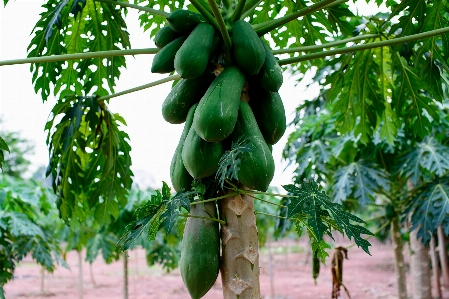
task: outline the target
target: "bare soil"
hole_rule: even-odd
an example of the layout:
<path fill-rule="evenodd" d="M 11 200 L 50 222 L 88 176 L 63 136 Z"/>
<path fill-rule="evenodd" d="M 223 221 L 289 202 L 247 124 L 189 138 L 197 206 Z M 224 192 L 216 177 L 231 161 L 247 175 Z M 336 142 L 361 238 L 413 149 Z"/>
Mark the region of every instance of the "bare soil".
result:
<path fill-rule="evenodd" d="M 263 299 L 331 299 L 331 289 L 332 283 L 330 269 L 331 258 L 327 258 L 327 266 L 321 266 L 321 271 L 316 286 L 312 278 L 310 258 L 305 249 L 308 244 L 298 243 L 291 240 L 274 243 L 272 248 L 273 256 L 273 276 L 271 285 L 268 249 L 262 249 L 260 262 L 261 270 L 261 293 Z M 343 280 L 350 293 L 352 299 L 366 298 L 371 299 L 390 299 L 397 298 L 392 248 L 390 244 L 382 244 L 372 241 L 373 245 L 370 249 L 372 256 L 367 255 L 363 250 L 355 247 L 350 249 L 348 255 L 349 259 L 344 261 L 344 273 Z M 44 289 L 41 291 L 41 268 L 29 258 L 25 259 L 17 269 L 14 280 L 8 283 L 5 287 L 7 298 L 39 298 L 66 299 L 79 298 L 78 285 L 79 266 L 77 262 L 78 257 L 76 252 L 70 252 L 66 257 L 71 270 L 60 267 L 53 273 L 44 273 Z M 167 273 L 159 266 L 147 267 L 144 250 L 129 251 L 129 299 L 186 299 L 190 298 L 178 270 Z M 82 267 L 83 281 L 83 299 L 123 299 L 123 260 L 107 265 L 99 258 L 93 264 L 91 270 L 88 263 L 83 263 Z M 220 277 L 204 299 L 218 299 L 222 298 Z M 443 289 L 444 299 L 449 299 L 449 293 L 448 289 Z M 349 298 L 342 291 L 341 298 Z M 407 289 L 411 290 L 411 285 L 409 280 Z"/>

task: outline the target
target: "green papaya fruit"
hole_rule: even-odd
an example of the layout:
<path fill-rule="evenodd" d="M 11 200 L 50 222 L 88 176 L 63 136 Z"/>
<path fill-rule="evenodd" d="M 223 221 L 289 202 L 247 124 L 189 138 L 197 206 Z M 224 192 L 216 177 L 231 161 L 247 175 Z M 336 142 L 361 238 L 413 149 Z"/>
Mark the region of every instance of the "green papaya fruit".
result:
<path fill-rule="evenodd" d="M 245 78 L 241 71 L 236 67 L 230 67 L 223 70 L 214 80 L 200 101 L 194 117 L 193 126 L 200 137 L 207 141 L 214 142 L 218 142 L 223 140 L 231 134 L 237 119 L 239 105 L 242 89 L 245 83 Z"/>
<path fill-rule="evenodd" d="M 186 119 L 188 113 L 192 105 L 198 102 L 205 93 L 210 84 L 215 77 L 212 73 L 206 72 L 204 74 L 194 79 L 181 79 L 172 89 L 162 104 L 162 114 L 165 120 L 170 123 L 175 124 L 183 123 Z"/>
<path fill-rule="evenodd" d="M 223 146 L 220 142 L 214 143 L 203 140 L 196 132 L 192 124 L 186 139 L 182 151 L 182 159 L 185 167 L 192 177 L 196 179 L 207 177 L 215 174 L 219 167 L 219 161 L 224 152 Z"/>
<path fill-rule="evenodd" d="M 171 162 L 170 169 L 170 175 L 172 184 L 176 192 L 177 192 L 183 189 L 190 190 L 193 179 L 186 169 L 182 160 L 182 150 L 187 136 L 192 124 L 194 112 L 198 104 L 194 104 L 190 109 L 188 113 L 187 119 L 180 139 Z"/>
<path fill-rule="evenodd" d="M 185 226 L 182 244 L 180 263 L 180 270 L 183 281 L 187 288 L 192 299 L 200 299 L 211 289 L 217 278 L 219 271 L 219 252 L 220 242 L 218 222 L 214 221 L 196 218 L 188 218 Z M 215 202 L 208 202 L 208 203 L 192 205 L 190 209 L 190 214 L 194 216 L 209 217 L 217 217 Z"/>
<path fill-rule="evenodd" d="M 154 56 L 151 69 L 151 73 L 169 73 L 175 71 L 174 65 L 174 61 L 176 53 L 182 45 L 186 39 L 186 36 L 183 36 L 176 39 L 169 43 L 164 47 Z"/>
<path fill-rule="evenodd" d="M 166 19 L 172 29 L 177 32 L 182 34 L 186 34 L 192 31 L 198 23 L 206 21 L 201 14 L 186 10 L 174 10 Z"/>
<path fill-rule="evenodd" d="M 200 76 L 205 70 L 208 64 L 210 55 L 212 50 L 214 35 L 214 28 L 210 25 L 206 23 L 199 23 L 190 34 L 179 50 L 176 53 L 174 62 L 174 66 L 178 74 L 179 74 L 184 78 L 191 79 Z"/>
<path fill-rule="evenodd" d="M 265 50 L 266 55 L 264 63 L 258 74 L 259 82 L 260 86 L 265 89 L 272 92 L 278 92 L 283 82 L 283 75 L 282 70 L 277 60 L 274 56 L 269 46 L 264 42 L 262 42 Z"/>
<path fill-rule="evenodd" d="M 265 49 L 262 42 L 250 24 L 240 19 L 239 21 L 235 22 L 231 30 L 234 56 L 238 66 L 251 75 L 256 75 L 261 69 L 266 57 Z"/>
<path fill-rule="evenodd" d="M 267 91 L 259 88 L 256 92 L 250 92 L 251 98 L 249 102 L 257 122 L 259 128 L 266 142 L 272 145 L 276 144 L 284 134 L 286 129 L 286 119 L 285 110 L 280 95 L 276 92 Z"/>
<path fill-rule="evenodd" d="M 155 45 L 160 49 L 164 47 L 171 42 L 176 39 L 182 36 L 182 35 L 173 30 L 170 26 L 165 26 L 160 29 L 159 29 L 155 35 L 154 40 Z"/>
<path fill-rule="evenodd" d="M 271 152 L 260 131 L 253 113 L 248 103 L 241 101 L 237 121 L 232 136 L 233 142 L 237 142 L 243 136 L 251 143 L 253 147 L 252 151 L 242 152 L 239 157 L 241 161 L 237 179 L 245 186 L 249 188 L 265 192 L 268 188 L 271 181 L 273 179 L 275 167 L 273 158 Z"/>
<path fill-rule="evenodd" d="M 385 206 L 385 217 L 389 220 L 390 220 L 394 219 L 397 215 L 393 205 L 390 203 Z"/>

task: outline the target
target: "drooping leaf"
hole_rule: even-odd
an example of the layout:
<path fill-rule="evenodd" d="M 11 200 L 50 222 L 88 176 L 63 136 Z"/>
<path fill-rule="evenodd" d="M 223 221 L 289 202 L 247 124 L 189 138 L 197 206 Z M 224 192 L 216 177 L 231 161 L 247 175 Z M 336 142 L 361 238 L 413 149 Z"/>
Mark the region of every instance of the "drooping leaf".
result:
<path fill-rule="evenodd" d="M 390 187 L 389 188 L 388 174 L 383 170 L 379 168 L 374 164 L 359 161 L 357 162 L 353 162 L 346 166 L 340 168 L 335 172 L 334 177 L 335 183 L 333 187 L 334 193 L 334 201 L 340 203 L 344 201 L 352 195 L 358 200 L 359 204 L 363 207 L 373 199 L 374 199 L 377 194 L 383 191 L 389 191 Z"/>
<path fill-rule="evenodd" d="M 445 233 L 449 233 L 449 186 L 445 183 L 431 183 L 420 193 L 413 199 L 409 210 L 412 214 L 411 221 L 412 226 L 410 230 L 418 230 L 417 238 L 422 238 L 421 241 L 427 245 L 431 238 L 431 235 L 435 234 L 438 226 L 442 225 Z"/>
<path fill-rule="evenodd" d="M 180 212 L 180 208 L 183 208 L 189 212 L 190 212 L 190 205 L 191 197 L 199 192 L 193 191 L 189 191 L 185 192 L 181 191 L 175 194 L 171 199 L 163 201 L 166 205 L 166 209 L 162 215 L 161 213 L 161 220 L 162 218 L 161 226 L 164 227 L 167 236 L 170 233 L 173 227 L 176 222 L 176 219 Z"/>
<path fill-rule="evenodd" d="M 370 231 L 359 225 L 352 224 L 351 221 L 359 223 L 365 223 L 361 219 L 343 210 L 341 205 L 330 200 L 325 193 L 319 190 L 317 185 L 313 180 L 308 183 L 304 183 L 299 188 L 293 185 L 287 185 L 283 186 L 285 190 L 292 194 L 290 197 L 291 202 L 288 206 L 288 218 L 294 218 L 299 213 L 305 214 L 307 218 L 307 224 L 310 229 L 318 238 L 324 234 L 331 235 L 331 228 L 320 218 L 325 217 L 324 210 L 329 215 L 328 217 L 334 220 L 336 225 L 342 233 L 346 234 L 350 240 L 353 238 L 356 244 L 369 254 L 369 249 L 370 243 L 359 235 L 364 234 L 373 235 Z"/>
<path fill-rule="evenodd" d="M 238 180 L 238 176 L 240 161 L 239 155 L 245 152 L 249 152 L 253 150 L 253 146 L 249 140 L 244 138 L 246 136 L 241 136 L 236 142 L 232 142 L 231 150 L 227 150 L 220 159 L 219 164 L 219 168 L 215 176 L 216 180 L 217 180 L 222 189 L 226 179 L 233 180 L 233 179 Z"/>

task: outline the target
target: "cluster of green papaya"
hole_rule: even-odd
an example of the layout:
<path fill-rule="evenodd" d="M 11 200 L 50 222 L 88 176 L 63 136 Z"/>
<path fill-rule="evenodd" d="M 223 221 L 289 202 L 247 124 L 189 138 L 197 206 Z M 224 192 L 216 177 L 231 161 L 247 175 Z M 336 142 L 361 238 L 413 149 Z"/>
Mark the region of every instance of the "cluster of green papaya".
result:
<path fill-rule="evenodd" d="M 226 53 L 221 35 L 199 14 L 184 10 L 176 10 L 167 17 L 168 26 L 159 29 L 153 42 L 161 49 L 153 58 L 152 73 L 170 73 L 175 71 L 183 77 L 172 89 L 162 105 L 162 113 L 165 120 L 173 124 L 186 123 L 173 157 L 170 169 L 172 184 L 176 191 L 183 189 L 189 190 L 193 180 L 214 175 L 218 171 L 220 158 L 233 142 L 244 138 L 252 144 L 252 151 L 241 153 L 238 176 L 240 183 L 249 188 L 262 191 L 266 191 L 274 175 L 274 161 L 271 153 L 272 145 L 279 141 L 286 129 L 285 111 L 278 91 L 283 81 L 282 71 L 268 45 L 259 38 L 249 23 L 239 20 L 232 25 L 229 33 L 232 43 L 232 53 Z M 203 247 L 202 254 L 215 256 L 218 252 L 219 241 L 209 245 L 211 239 L 218 238 L 218 226 L 213 226 L 205 219 L 189 218 L 186 226 L 180 265 L 183 278 L 192 298 L 201 298 L 212 286 L 218 274 L 219 263 L 209 257 L 198 260 L 197 251 L 191 253 L 192 248 Z M 191 213 L 205 214 L 206 205 L 194 209 Z M 198 230 L 199 225 L 208 229 Z M 214 278 L 205 282 L 204 277 Z"/>

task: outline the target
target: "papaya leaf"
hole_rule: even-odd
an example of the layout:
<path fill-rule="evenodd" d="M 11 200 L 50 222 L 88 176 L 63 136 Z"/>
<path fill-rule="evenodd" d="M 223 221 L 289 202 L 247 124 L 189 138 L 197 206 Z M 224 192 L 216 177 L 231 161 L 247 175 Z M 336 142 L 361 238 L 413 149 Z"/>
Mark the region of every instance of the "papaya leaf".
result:
<path fill-rule="evenodd" d="M 418 238 L 422 238 L 423 244 L 428 244 L 432 235 L 436 232 L 438 226 L 442 225 L 445 232 L 449 232 L 449 186 L 445 183 L 431 183 L 419 194 L 413 199 L 411 205 L 408 210 L 409 213 L 412 213 L 411 222 L 412 225 L 411 230 L 418 229 Z"/>
<path fill-rule="evenodd" d="M 389 191 L 390 187 L 389 186 L 388 174 L 383 170 L 378 168 L 375 164 L 362 161 L 356 161 L 358 162 L 353 162 L 346 166 L 340 168 L 335 172 L 334 177 L 335 183 L 333 187 L 334 193 L 334 201 L 340 203 L 352 195 L 356 198 L 362 207 L 369 203 L 371 199 L 375 199 L 376 193 L 383 191 Z"/>
<path fill-rule="evenodd" d="M 33 37 L 28 48 L 28 57 L 34 57 L 76 53 L 115 50 L 130 48 L 129 38 L 122 12 L 113 5 L 97 2 L 93 0 L 50 0 L 42 6 L 44 10 L 32 33 Z M 101 96 L 113 93 L 116 82 L 120 75 L 120 69 L 126 67 L 125 57 L 112 57 L 108 58 L 100 58 L 32 64 L 31 69 L 33 73 L 32 79 L 36 93 L 40 92 L 44 101 L 50 96 L 51 89 L 53 85 L 55 95 L 60 93 L 61 98 L 74 93 L 78 95 L 82 94 L 86 95 L 93 92 L 97 95 Z"/>
<path fill-rule="evenodd" d="M 117 259 L 118 257 L 116 250 L 115 251 L 117 241 L 116 237 L 110 233 L 104 233 L 98 232 L 94 237 L 89 239 L 86 245 L 86 261 L 92 264 L 101 252 L 103 258 L 106 263 L 109 263 Z"/>
<path fill-rule="evenodd" d="M 223 190 L 224 183 L 226 179 L 233 180 L 233 179 L 238 180 L 239 165 L 241 161 L 239 155 L 245 152 L 249 152 L 253 150 L 253 146 L 249 140 L 245 136 L 241 136 L 236 142 L 232 142 L 231 150 L 225 152 L 220 159 L 219 164 L 219 168 L 215 176 L 215 179 L 218 180 L 218 183 Z"/>
<path fill-rule="evenodd" d="M 443 176 L 449 169 L 449 147 L 438 142 L 437 138 L 431 137 L 427 137 L 421 142 L 417 143 L 412 150 L 402 157 L 400 165 L 401 163 L 400 173 L 411 180 L 415 185 L 423 175 L 424 171 L 428 171 L 432 176 Z"/>
<path fill-rule="evenodd" d="M 336 225 L 341 233 L 346 234 L 350 240 L 354 238 L 355 243 L 370 255 L 368 247 L 372 245 L 359 235 L 364 234 L 373 235 L 370 231 L 361 226 L 352 224 L 351 222 L 364 223 L 364 221 L 357 217 L 343 210 L 341 205 L 330 200 L 325 193 L 319 190 L 317 185 L 313 180 L 308 183 L 304 183 L 299 187 L 292 185 L 286 185 L 282 187 L 292 195 L 289 197 L 291 201 L 288 205 L 288 218 L 295 218 L 299 213 L 304 214 L 307 220 L 307 225 L 309 229 L 315 236 L 318 241 L 323 234 L 331 235 L 331 227 L 322 220 L 322 217 L 328 217 L 334 220 Z"/>
<path fill-rule="evenodd" d="M 176 219 L 180 212 L 181 207 L 190 212 L 190 198 L 198 193 L 195 191 L 189 191 L 185 192 L 183 191 L 179 191 L 170 199 L 164 199 L 163 203 L 166 205 L 166 210 L 161 215 L 161 227 L 164 227 L 167 236 L 171 231 L 176 222 Z"/>

